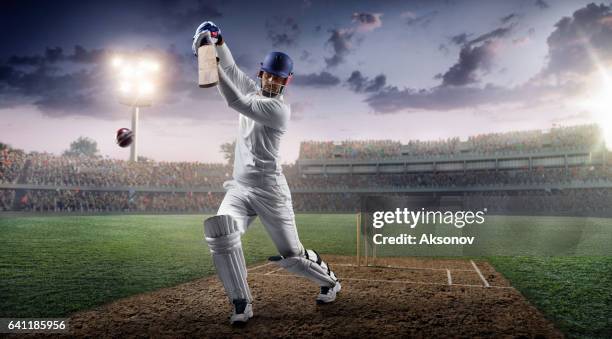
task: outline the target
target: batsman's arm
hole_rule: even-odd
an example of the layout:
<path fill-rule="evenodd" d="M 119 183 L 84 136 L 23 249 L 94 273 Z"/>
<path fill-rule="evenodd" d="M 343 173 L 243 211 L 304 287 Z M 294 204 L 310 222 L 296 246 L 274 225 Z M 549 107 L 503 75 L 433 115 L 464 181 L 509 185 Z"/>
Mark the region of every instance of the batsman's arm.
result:
<path fill-rule="evenodd" d="M 277 129 L 282 131 L 286 130 L 287 125 L 290 115 L 290 108 L 279 100 L 271 98 L 261 98 L 251 95 L 248 96 L 241 93 L 220 65 L 219 67 L 219 90 L 227 102 L 228 106 L 234 109 L 240 113 L 266 126 Z"/>
<path fill-rule="evenodd" d="M 257 86 L 255 82 L 251 79 L 241 70 L 240 70 L 235 62 L 231 53 L 224 40 L 222 43 L 216 45 L 217 56 L 218 56 L 220 65 L 226 73 L 231 80 L 241 92 L 242 94 L 246 94 L 253 91 L 257 91 Z"/>

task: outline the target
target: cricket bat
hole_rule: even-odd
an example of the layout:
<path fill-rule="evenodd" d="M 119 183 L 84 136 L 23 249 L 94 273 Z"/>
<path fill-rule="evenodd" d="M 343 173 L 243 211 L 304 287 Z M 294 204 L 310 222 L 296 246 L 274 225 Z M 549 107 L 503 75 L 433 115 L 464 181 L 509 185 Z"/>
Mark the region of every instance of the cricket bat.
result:
<path fill-rule="evenodd" d="M 198 82 L 200 88 L 206 88 L 215 86 L 218 82 L 218 73 L 216 56 L 216 52 L 213 44 L 204 44 L 198 48 Z"/>

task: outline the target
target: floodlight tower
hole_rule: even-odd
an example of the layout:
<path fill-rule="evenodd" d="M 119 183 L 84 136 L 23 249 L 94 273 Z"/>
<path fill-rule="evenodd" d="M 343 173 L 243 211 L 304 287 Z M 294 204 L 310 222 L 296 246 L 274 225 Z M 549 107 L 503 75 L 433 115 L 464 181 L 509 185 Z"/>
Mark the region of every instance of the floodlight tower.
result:
<path fill-rule="evenodd" d="M 138 157 L 138 137 L 139 113 L 141 107 L 150 107 L 152 104 L 153 95 L 155 91 L 155 83 L 160 67 L 158 63 L 149 59 L 139 57 L 131 58 L 115 56 L 112 61 L 113 67 L 118 70 L 119 84 L 119 102 L 130 107 L 132 110 L 131 128 L 134 135 L 130 151 L 130 161 L 137 161 Z"/>

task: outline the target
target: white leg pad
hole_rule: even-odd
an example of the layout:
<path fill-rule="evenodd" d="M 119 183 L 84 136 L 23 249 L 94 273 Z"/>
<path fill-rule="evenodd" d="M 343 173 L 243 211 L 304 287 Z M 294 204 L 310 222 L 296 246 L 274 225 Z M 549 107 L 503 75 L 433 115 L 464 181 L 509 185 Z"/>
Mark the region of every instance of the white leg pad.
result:
<path fill-rule="evenodd" d="M 204 220 L 204 226 L 205 238 L 209 246 L 218 275 L 223 284 L 230 301 L 242 299 L 252 302 L 252 298 L 247 281 L 247 271 L 244 256 L 241 245 L 241 236 L 240 229 L 236 221 L 230 215 L 219 215 Z"/>
<path fill-rule="evenodd" d="M 311 250 L 306 250 L 303 256 L 289 257 L 285 258 L 283 257 L 272 257 L 271 261 L 284 268 L 291 273 L 305 277 L 323 287 L 331 287 L 335 285 L 338 280 L 334 273 L 315 251 Z"/>

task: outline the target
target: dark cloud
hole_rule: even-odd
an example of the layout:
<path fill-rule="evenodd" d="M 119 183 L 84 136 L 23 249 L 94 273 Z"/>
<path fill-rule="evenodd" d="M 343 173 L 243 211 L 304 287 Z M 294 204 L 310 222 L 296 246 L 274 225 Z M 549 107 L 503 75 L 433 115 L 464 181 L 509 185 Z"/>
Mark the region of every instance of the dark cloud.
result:
<path fill-rule="evenodd" d="M 461 33 L 451 37 L 450 38 L 449 40 L 453 43 L 457 45 L 463 45 L 468 42 L 470 37 L 472 34 L 465 33 Z"/>
<path fill-rule="evenodd" d="M 358 43 L 362 41 L 363 35 L 358 33 L 366 33 L 381 27 L 382 23 L 380 17 L 383 15 L 379 13 L 365 13 L 354 13 L 352 16 L 352 22 L 357 25 L 348 28 L 332 29 L 328 31 L 331 35 L 326 42 L 326 45 L 331 45 L 333 50 L 333 56 L 324 59 L 328 67 L 334 67 L 344 62 L 345 58 L 351 51 L 354 39 Z"/>
<path fill-rule="evenodd" d="M 76 45 L 72 54 L 65 55 L 62 48 L 58 47 L 51 48 L 47 47 L 45 51 L 44 55 L 23 56 L 14 55 L 8 58 L 7 62 L 9 65 L 22 66 L 37 66 L 62 62 L 69 62 L 89 64 L 99 63 L 106 57 L 104 49 L 96 49 L 88 50 L 79 45 Z"/>
<path fill-rule="evenodd" d="M 386 75 L 381 74 L 372 79 L 369 78 L 362 75 L 361 72 L 356 70 L 352 72 L 350 76 L 346 81 L 350 89 L 358 93 L 366 93 L 377 92 L 384 88 L 386 84 Z"/>
<path fill-rule="evenodd" d="M 476 44 L 488 40 L 501 38 L 507 36 L 512 30 L 514 26 L 515 25 L 511 25 L 507 27 L 501 27 L 494 30 L 490 32 L 483 34 L 472 40 L 467 43 L 471 45 Z"/>
<path fill-rule="evenodd" d="M 331 44 L 334 54 L 329 58 L 325 58 L 325 61 L 328 67 L 334 67 L 338 65 L 343 62 L 346 56 L 350 51 L 352 45 L 351 41 L 353 38 L 355 33 L 353 29 L 335 29 L 329 31 L 331 34 L 330 38 L 327 40 L 327 44 Z"/>
<path fill-rule="evenodd" d="M 91 63 L 89 64 L 97 63 L 101 63 L 106 56 L 105 51 L 101 49 L 92 49 L 88 50 L 83 47 L 79 45 L 74 46 L 74 51 L 72 55 L 67 56 L 67 60 L 78 63 Z"/>
<path fill-rule="evenodd" d="M 590 4 L 572 13 L 572 17 L 564 17 L 555 25 L 555 29 L 548 38 L 548 63 L 541 73 L 519 86 L 510 88 L 488 84 L 482 87 L 464 85 L 460 86 L 445 86 L 454 81 L 460 85 L 476 81 L 472 73 L 483 67 L 482 62 L 490 61 L 491 53 L 486 50 L 499 38 L 506 36 L 510 29 L 500 29 L 490 32 L 468 42 L 463 47 L 459 62 L 446 73 L 438 76 L 443 80 L 443 84 L 429 89 L 400 89 L 394 86 L 387 86 L 374 94 L 370 94 L 364 101 L 378 113 L 391 113 L 402 111 L 465 109 L 485 105 L 516 104 L 531 106 L 544 102 L 554 102 L 582 93 L 590 87 L 584 76 L 596 66 L 589 52 L 597 55 L 600 60 L 612 60 L 612 14 L 609 6 Z M 546 75 L 561 75 L 569 73 L 575 75 L 560 81 L 546 81 Z M 527 33 L 534 34 L 531 28 Z"/>
<path fill-rule="evenodd" d="M 514 13 L 512 13 L 510 14 L 505 16 L 501 18 L 500 19 L 501 23 L 503 24 L 507 24 L 512 21 L 518 18 L 518 14 Z"/>
<path fill-rule="evenodd" d="M 35 55 L 11 56 L 4 64 L 0 63 L 0 107 L 11 107 L 16 105 L 31 104 L 35 106 L 45 115 L 55 117 L 74 115 L 85 116 L 95 116 L 101 118 L 117 118 L 115 85 L 117 81 L 110 66 L 110 56 L 115 53 L 110 51 L 94 49 L 89 50 L 81 46 L 76 46 L 73 53 L 67 55 L 59 48 L 46 48 L 44 55 Z M 186 96 L 209 97 L 212 92 L 204 93 L 198 90 L 193 74 L 197 74 L 195 61 L 187 63 L 186 56 L 177 53 L 172 45 L 168 50 L 161 50 L 145 47 L 140 54 L 155 58 L 163 65 L 159 78 L 160 87 L 157 104 L 162 105 L 177 101 Z"/>
<path fill-rule="evenodd" d="M 460 87 L 452 86 L 439 86 L 429 89 L 400 89 L 388 86 L 378 92 L 367 97 L 365 101 L 378 114 L 394 113 L 405 110 L 411 111 L 434 110 L 448 110 L 472 108 L 488 104 L 494 105 L 515 103 L 530 104 L 534 105 L 545 98 L 552 96 L 556 98 L 562 98 L 581 90 L 580 84 L 573 83 L 560 88 L 554 85 L 538 86 L 531 84 L 527 84 L 513 88 L 509 88 L 488 84 L 483 87 L 464 86 Z"/>
<path fill-rule="evenodd" d="M 477 82 L 478 80 L 477 76 L 479 71 L 489 72 L 494 57 L 498 48 L 497 39 L 505 36 L 511 31 L 511 27 L 502 27 L 481 35 L 472 40 L 465 42 L 460 51 L 459 60 L 444 73 L 440 76 L 435 76 L 442 79 L 442 85 L 461 86 Z M 458 43 L 467 39 L 467 34 L 461 34 L 450 38 L 452 42 Z"/>
<path fill-rule="evenodd" d="M 438 11 L 429 12 L 421 15 L 417 15 L 416 13 L 409 11 L 405 11 L 400 16 L 404 19 L 407 26 L 414 26 L 427 27 L 433 20 L 438 14 Z"/>
<path fill-rule="evenodd" d="M 318 74 L 317 73 L 305 74 L 304 75 L 298 74 L 295 75 L 293 81 L 292 79 L 292 84 L 299 86 L 324 87 L 328 87 L 337 85 L 340 83 L 340 79 L 328 72 L 325 71 Z"/>
<path fill-rule="evenodd" d="M 52 91 L 33 103 L 40 108 L 48 115 L 62 116 L 66 113 L 72 113 L 79 112 L 82 110 L 91 111 L 91 106 L 95 104 L 96 99 L 93 93 L 77 93 L 67 96 L 65 92 L 61 91 Z"/>
<path fill-rule="evenodd" d="M 150 31 L 152 25 L 159 27 L 165 33 L 172 33 L 181 32 L 187 30 L 195 30 L 204 19 L 209 20 L 217 19 L 223 17 L 223 13 L 220 11 L 221 1 L 215 0 L 200 0 L 189 2 L 187 6 L 181 6 L 181 3 L 171 0 L 161 0 L 158 5 L 152 1 L 152 9 L 146 11 L 150 14 L 146 16 L 150 21 L 140 21 L 139 30 Z"/>
<path fill-rule="evenodd" d="M 452 66 L 449 70 L 442 75 L 443 85 L 461 86 L 477 82 L 477 71 L 482 70 L 488 71 L 490 67 L 496 48 L 496 43 L 492 41 L 488 41 L 479 46 L 467 45 L 462 48 L 461 49 L 458 62 Z"/>
<path fill-rule="evenodd" d="M 358 24 L 357 29 L 361 31 L 371 31 L 382 26 L 381 18 L 382 14 L 378 13 L 355 12 L 352 16 L 352 21 Z"/>
<path fill-rule="evenodd" d="M 14 55 L 8 58 L 8 64 L 15 65 L 24 65 L 33 66 L 41 64 L 43 57 L 39 56 L 18 56 Z"/>
<path fill-rule="evenodd" d="M 96 101 L 95 91 L 98 87 L 96 79 L 100 77 L 97 70 L 82 70 L 66 73 L 59 72 L 57 67 L 51 67 L 44 65 L 35 66 L 34 70 L 25 71 L 15 66 L 5 65 L 0 67 L 0 88 L 9 92 L 14 101 L 17 100 L 22 104 L 30 103 L 36 106 L 44 113 L 51 116 L 59 116 L 83 112 L 85 116 Z M 7 107 L 1 104 L 0 107 Z"/>
<path fill-rule="evenodd" d="M 277 47 L 284 46 L 290 46 L 295 45 L 300 35 L 301 31 L 299 26 L 295 19 L 291 17 L 286 18 L 274 17 L 266 20 L 265 27 L 267 31 L 267 38 L 271 41 L 273 46 Z"/>
<path fill-rule="evenodd" d="M 77 115 L 90 115 L 94 106 L 100 106 L 101 101 L 96 94 L 102 92 L 101 87 L 105 82 L 101 67 L 107 54 L 104 50 L 98 49 L 88 50 L 81 46 L 77 45 L 71 54 L 65 54 L 61 47 L 46 48 L 43 55 L 14 55 L 8 58 L 5 64 L 0 66 L 0 87 L 3 93 L 12 98 L 8 101 L 1 100 L 0 108 L 10 106 L 16 103 L 25 104 L 32 104 L 39 108 L 43 113 L 50 116 Z M 74 68 L 79 65 L 86 66 L 85 68 Z"/>
<path fill-rule="evenodd" d="M 546 1 L 542 0 L 536 0 L 535 2 L 535 6 L 541 9 L 546 9 L 550 7 L 548 3 Z"/>
<path fill-rule="evenodd" d="M 593 70 L 597 65 L 597 59 L 605 61 L 612 59 L 612 14 L 610 6 L 598 5 L 592 3 L 575 11 L 571 17 L 564 17 L 555 24 L 555 29 L 547 39 L 548 49 L 548 63 L 543 74 L 575 74 L 580 75 Z"/>

